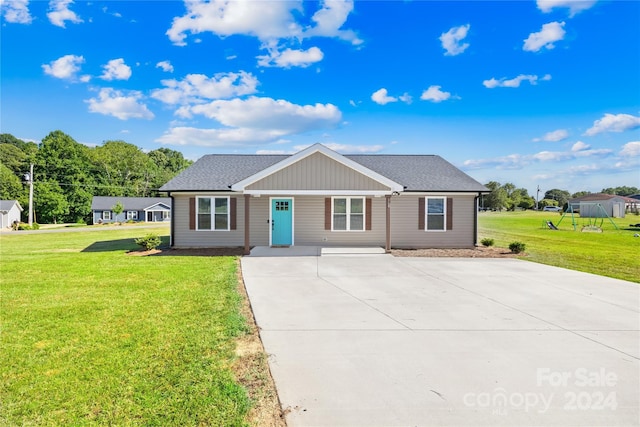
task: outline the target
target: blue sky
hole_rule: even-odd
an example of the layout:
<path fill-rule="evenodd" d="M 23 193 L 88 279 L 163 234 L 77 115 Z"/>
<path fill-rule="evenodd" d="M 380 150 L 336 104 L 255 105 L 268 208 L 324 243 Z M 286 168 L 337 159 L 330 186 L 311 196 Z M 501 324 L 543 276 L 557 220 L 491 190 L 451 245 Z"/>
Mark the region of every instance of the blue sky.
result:
<path fill-rule="evenodd" d="M 2 0 L 1 55 L 1 131 L 26 140 L 38 141 L 56 128 L 93 147 L 107 140 L 121 139 L 147 150 L 166 147 L 178 150 L 193 160 L 210 153 L 292 153 L 318 141 L 342 153 L 439 154 L 480 181 L 511 182 L 535 195 L 535 188 L 597 191 L 620 185 L 640 186 L 640 1 L 560 0 L 473 2 L 401 1 L 248 2 L 110 1 L 105 2 Z"/>

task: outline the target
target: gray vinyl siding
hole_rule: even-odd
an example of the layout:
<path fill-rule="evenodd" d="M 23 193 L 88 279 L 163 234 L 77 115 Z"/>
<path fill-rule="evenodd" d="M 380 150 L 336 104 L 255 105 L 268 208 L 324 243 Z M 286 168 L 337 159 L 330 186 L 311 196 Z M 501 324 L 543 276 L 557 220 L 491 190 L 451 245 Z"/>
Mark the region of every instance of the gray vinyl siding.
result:
<path fill-rule="evenodd" d="M 246 190 L 364 190 L 372 191 L 379 190 L 390 190 L 388 187 L 320 153 L 315 153 L 246 187 Z"/>
<path fill-rule="evenodd" d="M 453 229 L 445 231 L 427 231 L 418 229 L 418 199 L 425 196 L 409 195 L 405 193 L 398 197 L 393 197 L 391 204 L 391 248 L 474 248 L 474 228 L 475 198 L 471 195 L 467 196 L 453 195 L 446 196 L 453 198 Z"/>
<path fill-rule="evenodd" d="M 324 229 L 325 217 L 325 197 L 307 196 L 296 196 L 294 204 L 294 233 L 295 245 L 305 246 L 385 246 L 385 197 L 372 198 L 372 226 L 370 231 L 333 231 Z"/>
<path fill-rule="evenodd" d="M 453 198 L 453 230 L 437 232 L 418 230 L 418 200 L 420 196 L 404 195 L 391 198 L 391 248 L 469 248 L 474 246 L 474 219 L 475 205 L 474 196 L 448 196 Z M 384 197 L 372 197 L 372 229 L 368 231 L 355 231 L 351 232 L 324 230 L 325 196 L 279 196 L 278 198 L 291 197 L 294 201 L 294 246 L 385 246 L 386 230 L 386 210 Z M 175 223 L 173 243 L 175 247 L 244 247 L 244 196 L 240 194 L 235 195 L 223 194 L 237 199 L 237 229 L 228 231 L 205 231 L 189 230 L 189 198 L 194 196 L 174 194 L 174 207 L 173 216 Z M 269 246 L 269 214 L 270 200 L 269 196 L 250 198 L 250 246 Z"/>

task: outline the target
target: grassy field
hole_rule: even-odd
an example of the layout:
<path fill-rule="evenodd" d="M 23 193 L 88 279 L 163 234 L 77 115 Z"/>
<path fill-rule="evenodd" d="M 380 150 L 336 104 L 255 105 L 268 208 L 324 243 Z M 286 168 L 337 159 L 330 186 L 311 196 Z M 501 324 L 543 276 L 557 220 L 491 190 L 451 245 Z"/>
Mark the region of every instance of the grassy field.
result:
<path fill-rule="evenodd" d="M 231 367 L 234 359 L 235 337 L 244 333 L 247 325 L 239 313 L 240 298 L 237 291 L 236 260 L 231 257 L 167 256 L 129 256 L 126 251 L 137 248 L 132 239 L 148 232 L 129 228 L 115 231 L 76 232 L 0 236 L 1 319 L 0 352 L 0 425 L 199 425 L 228 426 L 245 425 L 250 403 L 245 390 L 235 381 Z"/>
<path fill-rule="evenodd" d="M 640 223 L 640 216 L 629 215 L 625 218 L 613 218 L 618 230 L 606 219 L 601 223 L 602 233 L 580 232 L 582 227 L 589 224 L 590 219 L 575 217 L 577 232 L 573 228 L 571 216 L 567 215 L 558 226 L 559 230 L 550 230 L 545 224 L 545 220 L 549 220 L 556 224 L 561 220 L 561 213 L 525 211 L 521 212 L 485 212 L 479 214 L 479 238 L 495 238 L 496 245 L 505 248 L 512 242 L 517 241 L 526 243 L 526 256 L 522 258 L 532 261 L 640 283 L 640 237 L 634 237 L 640 230 L 629 228 L 630 224 Z"/>

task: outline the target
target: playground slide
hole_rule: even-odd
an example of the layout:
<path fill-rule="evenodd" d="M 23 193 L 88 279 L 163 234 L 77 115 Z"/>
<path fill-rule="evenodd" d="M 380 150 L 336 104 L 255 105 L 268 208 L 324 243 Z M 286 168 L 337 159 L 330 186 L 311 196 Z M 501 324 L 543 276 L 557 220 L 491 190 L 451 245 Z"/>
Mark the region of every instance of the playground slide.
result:
<path fill-rule="evenodd" d="M 549 229 L 555 230 L 559 230 L 558 229 L 551 221 L 547 221 L 547 225 Z"/>

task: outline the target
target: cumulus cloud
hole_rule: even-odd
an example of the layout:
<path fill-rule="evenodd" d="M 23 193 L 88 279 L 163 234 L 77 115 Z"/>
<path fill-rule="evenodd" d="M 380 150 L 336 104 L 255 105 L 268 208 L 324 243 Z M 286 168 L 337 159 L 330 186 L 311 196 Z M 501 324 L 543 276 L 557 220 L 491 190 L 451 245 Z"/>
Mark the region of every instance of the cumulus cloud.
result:
<path fill-rule="evenodd" d="M 46 74 L 61 79 L 74 80 L 76 79 L 76 75 L 80 70 L 80 65 L 85 62 L 84 56 L 78 56 L 69 54 L 61 57 L 56 60 L 52 61 L 48 64 L 43 64 L 42 67 L 45 73 Z"/>
<path fill-rule="evenodd" d="M 413 99 L 412 96 L 405 92 L 404 94 L 398 97 L 399 100 L 407 104 L 411 104 Z"/>
<path fill-rule="evenodd" d="M 167 104 L 175 105 L 180 104 L 200 103 L 217 99 L 227 99 L 232 97 L 252 94 L 256 92 L 256 88 L 259 83 L 256 77 L 249 73 L 242 71 L 236 73 L 218 73 L 211 77 L 201 74 L 189 74 L 182 80 L 170 79 L 161 81 L 165 88 L 153 90 L 150 96 Z"/>
<path fill-rule="evenodd" d="M 10 23 L 29 24 L 32 22 L 32 16 L 31 16 L 28 8 L 29 0 L 3 0 L 0 4 L 1 10 L 4 17 L 6 21 Z"/>
<path fill-rule="evenodd" d="M 604 132 L 622 132 L 640 127 L 640 117 L 627 114 L 617 114 L 617 115 L 606 113 L 601 119 L 594 121 L 593 126 L 586 131 L 584 135 L 591 136 Z"/>
<path fill-rule="evenodd" d="M 395 97 L 389 96 L 386 88 L 381 88 L 375 92 L 371 95 L 371 99 L 378 104 L 383 105 L 393 102 L 397 102 L 398 99 Z"/>
<path fill-rule="evenodd" d="M 470 28 L 469 24 L 460 26 L 453 27 L 446 32 L 441 34 L 439 38 L 442 44 L 442 48 L 446 50 L 445 55 L 452 56 L 458 55 L 462 53 L 469 47 L 469 43 L 461 43 L 466 37 Z"/>
<path fill-rule="evenodd" d="M 565 129 L 560 129 L 547 133 L 540 138 L 534 138 L 533 141 L 536 142 L 542 141 L 551 142 L 557 142 L 561 141 L 565 139 L 569 136 L 569 132 Z"/>
<path fill-rule="evenodd" d="M 202 129 L 187 127 L 173 127 L 156 141 L 166 144 L 187 144 L 222 147 L 220 146 L 253 145 L 259 143 L 272 142 L 286 136 L 313 130 L 331 128 L 339 124 L 342 116 L 338 108 L 331 104 L 299 105 L 291 103 L 285 100 L 277 100 L 270 98 L 251 97 L 245 100 L 238 99 L 228 100 L 217 100 L 207 104 L 201 104 L 190 107 L 186 107 L 190 114 L 198 114 L 216 121 L 224 127 L 212 129 Z"/>
<path fill-rule="evenodd" d="M 422 100 L 430 101 L 436 103 L 438 103 L 452 98 L 451 93 L 447 92 L 441 90 L 441 86 L 437 85 L 432 85 L 426 90 L 424 90 L 420 98 Z M 458 99 L 460 97 L 453 97 Z"/>
<path fill-rule="evenodd" d="M 138 91 L 123 92 L 112 88 L 104 88 L 100 90 L 97 98 L 91 98 L 84 101 L 89 104 L 89 111 L 100 114 L 113 116 L 121 120 L 127 120 L 131 118 L 150 119 L 154 118 L 153 113 L 148 109 L 146 105 L 140 102 L 143 97 L 142 93 Z"/>
<path fill-rule="evenodd" d="M 78 17 L 76 13 L 69 9 L 69 6 L 73 4 L 73 0 L 51 0 L 49 3 L 50 12 L 47 13 L 47 16 L 51 23 L 62 28 L 65 28 L 65 22 L 68 21 L 74 23 L 81 23 L 84 21 Z"/>
<path fill-rule="evenodd" d="M 563 39 L 566 33 L 564 29 L 565 22 L 549 22 L 551 23 L 544 24 L 539 32 L 531 33 L 528 38 L 524 40 L 523 50 L 527 51 L 536 52 L 543 48 L 552 49 L 555 47 L 554 43 Z"/>
<path fill-rule="evenodd" d="M 302 34 L 302 29 L 293 16 L 292 11 L 303 12 L 301 3 L 288 1 L 265 2 L 213 0 L 209 2 L 184 2 L 187 10 L 184 16 L 174 18 L 171 27 L 166 33 L 174 44 L 182 46 L 186 44 L 187 33 L 196 34 L 204 32 L 211 32 L 220 36 L 228 36 L 238 34 L 253 36 L 263 40 L 297 37 Z"/>
<path fill-rule="evenodd" d="M 103 65 L 104 72 L 100 77 L 101 79 L 110 81 L 113 80 L 128 80 L 132 73 L 131 68 L 124 63 L 124 59 L 120 58 L 116 59 L 110 60 L 107 64 Z"/>
<path fill-rule="evenodd" d="M 580 158 L 597 157 L 603 158 L 612 155 L 613 151 L 609 149 L 593 149 L 587 144 L 578 140 L 568 151 L 541 151 L 537 153 L 527 155 L 515 154 L 485 159 L 478 159 L 466 160 L 463 164 L 464 168 L 468 170 L 475 169 L 487 169 L 491 168 L 502 169 L 521 169 L 533 163 L 555 162 L 568 161 Z"/>
<path fill-rule="evenodd" d="M 283 51 L 279 51 L 277 48 L 273 49 L 270 49 L 268 54 L 257 57 L 259 66 L 268 67 L 278 67 L 283 68 L 300 67 L 305 68 L 314 63 L 321 61 L 324 56 L 323 52 L 317 47 L 312 47 L 306 50 L 299 50 L 287 48 Z"/>
<path fill-rule="evenodd" d="M 523 81 L 528 81 L 532 85 L 537 85 L 538 80 L 543 81 L 548 81 L 552 79 L 551 75 L 547 74 L 540 78 L 536 75 L 527 75 L 521 74 L 514 78 L 510 79 L 503 78 L 499 79 L 493 78 L 483 81 L 483 85 L 487 88 L 505 87 L 516 88 L 520 86 Z"/>
<path fill-rule="evenodd" d="M 623 145 L 623 146 L 619 154 L 624 157 L 640 157 L 640 141 L 633 141 Z"/>
<path fill-rule="evenodd" d="M 173 65 L 167 60 L 163 61 L 161 61 L 156 64 L 156 68 L 160 68 L 164 71 L 166 72 L 173 73 L 174 69 Z"/>
<path fill-rule="evenodd" d="M 537 0 L 537 5 L 538 9 L 545 13 L 549 13 L 555 8 L 568 8 L 572 18 L 576 14 L 584 10 L 591 8 L 596 2 L 596 0 Z"/>
<path fill-rule="evenodd" d="M 304 31 L 304 37 L 311 37 L 318 36 L 334 38 L 335 37 L 349 42 L 354 45 L 361 45 L 363 42 L 354 31 L 341 29 L 354 7 L 354 0 L 324 0 L 320 9 L 312 16 L 312 20 L 316 25 Z"/>

